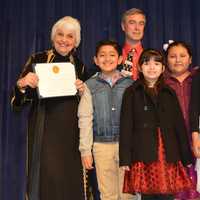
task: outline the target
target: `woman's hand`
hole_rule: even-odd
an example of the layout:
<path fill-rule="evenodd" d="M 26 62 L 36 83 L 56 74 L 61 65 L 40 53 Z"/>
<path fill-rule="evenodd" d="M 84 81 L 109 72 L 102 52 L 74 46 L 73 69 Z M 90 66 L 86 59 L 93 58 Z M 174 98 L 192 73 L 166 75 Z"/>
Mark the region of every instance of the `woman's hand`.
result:
<path fill-rule="evenodd" d="M 83 93 L 85 88 L 84 83 L 82 80 L 78 79 L 77 79 L 75 83 L 76 87 L 76 89 L 78 90 L 80 97 Z"/>
<path fill-rule="evenodd" d="M 93 165 L 93 159 L 92 155 L 88 155 L 90 156 L 82 156 L 81 158 L 83 167 L 86 169 L 91 170 L 89 169 L 93 169 L 92 163 Z"/>
<path fill-rule="evenodd" d="M 30 71 L 27 75 L 21 78 L 17 81 L 17 85 L 19 89 L 23 89 L 27 87 L 28 86 L 32 88 L 36 88 L 38 84 L 39 79 L 38 78 L 38 77 L 35 73 L 31 72 Z"/>

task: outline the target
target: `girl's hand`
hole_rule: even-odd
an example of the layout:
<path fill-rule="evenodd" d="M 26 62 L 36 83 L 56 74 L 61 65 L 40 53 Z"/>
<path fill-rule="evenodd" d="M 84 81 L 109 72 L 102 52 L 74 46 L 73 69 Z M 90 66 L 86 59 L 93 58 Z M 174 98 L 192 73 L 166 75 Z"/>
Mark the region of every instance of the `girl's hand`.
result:
<path fill-rule="evenodd" d="M 193 149 L 194 155 L 198 158 L 200 158 L 200 142 L 199 133 L 197 132 L 193 132 L 192 135 Z"/>
<path fill-rule="evenodd" d="M 35 73 L 31 72 L 30 71 L 27 75 L 22 78 L 21 78 L 17 81 L 17 85 L 19 89 L 23 89 L 27 87 L 28 86 L 30 86 L 32 88 L 36 88 L 38 84 L 39 79 L 38 78 L 38 77 Z"/>
<path fill-rule="evenodd" d="M 89 169 L 93 169 L 92 163 L 93 165 L 93 159 L 92 155 L 88 155 L 90 156 L 82 156 L 81 158 L 83 167 L 86 169 L 91 170 Z"/>
<path fill-rule="evenodd" d="M 77 79 L 75 83 L 76 87 L 76 89 L 78 90 L 80 97 L 83 93 L 85 88 L 83 81 L 79 79 Z"/>

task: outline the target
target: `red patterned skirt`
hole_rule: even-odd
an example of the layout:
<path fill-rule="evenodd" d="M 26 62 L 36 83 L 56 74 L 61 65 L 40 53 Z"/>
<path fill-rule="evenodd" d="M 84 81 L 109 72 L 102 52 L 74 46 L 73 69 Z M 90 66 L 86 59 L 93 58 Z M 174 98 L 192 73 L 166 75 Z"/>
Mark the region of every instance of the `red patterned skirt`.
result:
<path fill-rule="evenodd" d="M 145 164 L 142 162 L 137 162 L 132 165 L 129 171 L 125 171 L 124 185 L 123 192 L 128 193 L 134 193 L 136 192 L 146 194 L 172 194 L 189 189 L 193 188 L 192 182 L 187 174 L 186 169 L 179 160 L 175 165 L 175 163 L 166 163 L 164 144 L 161 136 L 160 129 L 158 129 L 158 161 L 153 162 L 149 164 Z"/>

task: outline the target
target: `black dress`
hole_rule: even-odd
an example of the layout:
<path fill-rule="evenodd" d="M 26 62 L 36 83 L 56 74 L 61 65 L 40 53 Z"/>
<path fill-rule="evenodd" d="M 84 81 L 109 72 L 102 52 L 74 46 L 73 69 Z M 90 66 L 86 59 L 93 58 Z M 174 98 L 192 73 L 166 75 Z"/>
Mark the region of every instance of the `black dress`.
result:
<path fill-rule="evenodd" d="M 25 94 L 21 94 L 16 87 L 15 90 L 15 97 L 13 103 L 14 109 L 19 108 L 28 102 L 31 102 L 31 109 L 29 117 L 29 134 L 28 138 L 29 154 L 28 160 L 29 162 L 28 192 L 29 199 L 34 200 L 59 200 L 74 199 L 79 200 L 83 199 L 83 182 L 80 156 L 78 148 L 79 144 L 79 134 L 77 114 L 77 110 L 79 97 L 77 96 L 53 98 L 38 100 L 37 95 L 35 90 L 28 88 Z M 44 52 L 42 53 L 36 54 L 29 59 L 21 76 L 25 75 L 32 70 L 32 63 L 57 62 L 73 62 L 76 67 L 76 72 L 78 77 L 83 80 L 85 75 L 84 68 L 82 64 L 76 56 L 72 55 L 63 57 L 54 50 Z"/>

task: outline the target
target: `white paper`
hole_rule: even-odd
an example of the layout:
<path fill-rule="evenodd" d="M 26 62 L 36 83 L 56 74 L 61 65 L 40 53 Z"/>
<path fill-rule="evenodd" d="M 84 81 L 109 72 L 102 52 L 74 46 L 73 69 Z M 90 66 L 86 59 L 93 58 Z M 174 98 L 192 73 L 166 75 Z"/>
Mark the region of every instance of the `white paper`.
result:
<path fill-rule="evenodd" d="M 37 63 L 35 66 L 35 72 L 39 78 L 38 89 L 39 98 L 58 97 L 75 95 L 77 91 L 75 84 L 76 78 L 75 69 L 74 65 L 68 62 L 69 63 Z"/>

